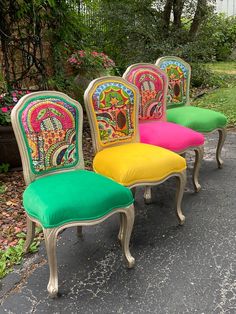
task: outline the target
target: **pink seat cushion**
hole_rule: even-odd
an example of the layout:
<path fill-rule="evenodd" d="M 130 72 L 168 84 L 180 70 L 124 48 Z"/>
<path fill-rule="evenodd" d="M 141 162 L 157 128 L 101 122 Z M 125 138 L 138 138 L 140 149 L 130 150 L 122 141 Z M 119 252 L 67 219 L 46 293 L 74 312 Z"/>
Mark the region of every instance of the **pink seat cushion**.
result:
<path fill-rule="evenodd" d="M 142 123 L 142 121 L 139 125 L 140 135 L 140 139 L 141 143 L 145 143 L 165 148 L 175 152 L 180 152 L 185 150 L 191 147 L 199 146 L 204 144 L 204 136 L 200 133 L 193 130 L 174 123 L 169 122 L 157 121 L 151 121 L 153 122 Z"/>

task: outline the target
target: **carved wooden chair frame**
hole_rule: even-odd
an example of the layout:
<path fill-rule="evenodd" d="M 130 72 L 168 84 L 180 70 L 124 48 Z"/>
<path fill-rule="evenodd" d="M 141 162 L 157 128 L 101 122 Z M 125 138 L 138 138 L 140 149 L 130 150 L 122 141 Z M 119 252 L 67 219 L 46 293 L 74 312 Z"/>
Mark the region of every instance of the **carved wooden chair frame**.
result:
<path fill-rule="evenodd" d="M 193 168 L 192 180 L 195 192 L 197 192 L 201 189 L 201 185 L 199 183 L 199 172 L 201 164 L 202 158 L 203 160 L 204 149 L 204 145 L 200 145 L 202 146 L 192 146 L 185 150 L 183 150 L 176 152 L 180 155 L 184 155 L 188 152 L 190 151 L 194 151 L 195 155 L 194 170 Z M 123 75 L 123 78 L 127 80 L 129 75 L 132 71 L 135 68 L 139 67 L 139 66 L 144 68 L 148 66 L 150 66 L 155 70 L 159 72 L 166 78 L 167 82 L 168 82 L 168 78 L 166 73 L 156 66 L 152 64 L 146 63 L 138 63 L 132 65 L 127 68 Z M 166 104 L 167 93 L 168 89 L 168 83 L 167 83 L 165 87 L 164 93 L 164 99 L 163 103 Z M 167 121 L 166 118 L 166 107 L 163 111 L 164 120 L 162 121 Z M 152 191 L 147 191 L 148 194 L 152 193 L 150 192 Z"/>
<path fill-rule="evenodd" d="M 93 146 L 94 148 L 95 154 L 100 151 L 107 148 L 102 146 L 99 142 L 99 131 L 97 125 L 97 121 L 92 104 L 91 106 L 93 92 L 100 83 L 113 82 L 118 82 L 124 84 L 133 90 L 136 97 L 134 103 L 139 105 L 140 99 L 140 95 L 137 87 L 134 85 L 128 82 L 123 78 L 115 76 L 107 76 L 98 78 L 92 81 L 87 88 L 84 95 L 84 100 L 87 113 L 91 129 Z M 184 190 L 186 183 L 186 170 L 178 173 L 173 173 L 164 178 L 164 179 L 153 182 L 139 182 L 135 184 L 128 186 L 133 192 L 135 195 L 135 188 L 139 186 L 145 186 L 145 191 L 144 196 L 146 204 L 151 202 L 151 187 L 162 183 L 172 177 L 175 177 L 177 180 L 176 205 L 175 203 L 177 217 L 180 225 L 183 225 L 185 221 L 185 217 L 182 211 L 181 206 Z M 138 121 L 138 105 L 135 105 L 134 112 L 135 115 L 134 124 L 135 133 L 132 139 L 128 141 L 128 143 L 135 143 L 140 142 L 139 138 Z M 109 147 L 121 145 L 125 144 L 126 142 L 120 142 L 108 145 L 107 146 Z M 122 225 L 119 234 L 119 239 L 123 233 Z M 121 216 L 121 221 L 123 219 Z"/>
<path fill-rule="evenodd" d="M 191 70 L 191 66 L 181 58 L 174 56 L 167 56 L 159 58 L 156 62 L 155 65 L 159 67 L 163 70 L 161 66 L 162 62 L 165 61 L 171 61 L 175 60 L 181 64 L 187 69 L 188 73 L 187 77 L 186 78 L 186 85 L 187 83 L 186 90 L 186 101 L 184 105 L 188 106 L 189 104 L 190 106 L 190 88 Z M 218 168 L 222 168 L 223 166 L 223 161 L 221 156 L 222 148 L 224 144 L 226 138 L 227 132 L 226 127 L 222 128 L 217 128 L 210 132 L 202 132 L 202 134 L 206 135 L 214 132 L 217 131 L 219 135 L 219 137 L 216 150 L 216 159 L 218 167 Z"/>
<path fill-rule="evenodd" d="M 58 277 L 56 251 L 56 242 L 58 233 L 63 230 L 70 227 L 77 226 L 79 237 L 81 233 L 82 226 L 91 226 L 102 222 L 114 214 L 119 213 L 122 218 L 120 227 L 123 232 L 119 235 L 122 247 L 123 255 L 128 267 L 133 268 L 135 261 L 130 252 L 129 247 L 130 238 L 134 221 L 134 209 L 133 204 L 129 206 L 124 208 L 116 208 L 101 218 L 92 220 L 87 220 L 70 222 L 54 228 L 46 228 L 42 227 L 44 235 L 46 248 L 48 259 L 50 274 L 49 280 L 47 288 L 50 296 L 52 297 L 56 297 L 58 293 Z M 84 169 L 84 164 L 82 146 L 82 131 L 83 113 L 81 105 L 79 103 L 68 96 L 62 93 L 54 91 L 40 91 L 22 97 L 18 103 L 14 108 L 11 115 L 12 123 L 19 148 L 21 156 L 23 168 L 23 172 L 26 185 L 28 185 L 39 177 L 32 172 L 30 165 L 30 158 L 27 153 L 27 149 L 25 141 L 18 121 L 19 117 L 19 112 L 26 102 L 38 96 L 58 97 L 62 98 L 75 106 L 79 112 L 78 131 L 76 140 L 78 141 L 79 153 L 80 158 L 77 164 L 68 170 L 64 170 L 62 169 L 54 171 L 50 175 L 67 171 L 72 171 L 78 169 Z M 35 234 L 35 224 L 41 225 L 41 223 L 36 219 L 27 215 L 27 236 L 24 248 L 24 252 L 27 253 L 34 238 Z"/>

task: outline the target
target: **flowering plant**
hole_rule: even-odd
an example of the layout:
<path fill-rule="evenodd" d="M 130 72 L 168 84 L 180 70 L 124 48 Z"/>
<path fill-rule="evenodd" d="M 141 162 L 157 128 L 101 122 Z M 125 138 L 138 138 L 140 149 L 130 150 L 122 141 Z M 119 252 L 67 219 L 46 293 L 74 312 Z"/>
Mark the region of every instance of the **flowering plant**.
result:
<path fill-rule="evenodd" d="M 7 92 L 0 95 L 0 125 L 5 126 L 10 125 L 11 120 L 10 118 L 10 114 L 12 109 L 19 99 L 25 95 L 30 93 L 30 91 L 26 90 L 12 90 L 14 91 Z"/>
<path fill-rule="evenodd" d="M 114 68 L 115 68 L 115 64 L 113 60 L 108 57 L 105 53 L 101 52 L 86 50 L 78 50 L 73 53 L 67 61 L 68 61 L 70 65 L 76 69 L 89 70 L 110 70 Z"/>

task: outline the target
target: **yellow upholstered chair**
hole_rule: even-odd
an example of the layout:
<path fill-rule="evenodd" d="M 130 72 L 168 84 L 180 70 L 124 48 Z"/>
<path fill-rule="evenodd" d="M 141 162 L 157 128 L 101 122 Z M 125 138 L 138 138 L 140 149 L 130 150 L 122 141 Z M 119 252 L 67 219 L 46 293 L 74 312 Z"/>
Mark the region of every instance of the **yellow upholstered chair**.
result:
<path fill-rule="evenodd" d="M 129 188 L 133 188 L 141 185 L 150 187 L 161 183 L 171 177 L 178 177 L 179 186 L 177 193 L 176 209 L 180 224 L 184 223 L 185 218 L 182 212 L 181 207 L 182 198 L 186 181 L 186 164 L 185 159 L 175 153 L 163 148 L 147 144 L 140 143 L 139 139 L 138 120 L 138 105 L 140 101 L 140 96 L 137 87 L 120 77 L 111 76 L 109 77 L 102 77 L 92 81 L 85 92 L 84 99 L 91 129 L 94 149 L 96 153 L 93 163 L 93 168 L 95 172 L 106 176 Z M 145 197 L 146 201 L 151 201 L 150 188 L 146 188 Z"/>

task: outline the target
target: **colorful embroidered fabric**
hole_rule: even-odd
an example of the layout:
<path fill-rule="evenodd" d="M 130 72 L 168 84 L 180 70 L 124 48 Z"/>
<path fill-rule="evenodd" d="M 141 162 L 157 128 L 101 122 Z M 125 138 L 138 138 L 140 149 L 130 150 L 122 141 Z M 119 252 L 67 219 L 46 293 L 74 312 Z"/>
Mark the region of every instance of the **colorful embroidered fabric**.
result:
<path fill-rule="evenodd" d="M 132 83 L 138 87 L 141 97 L 141 106 L 139 106 L 139 120 L 165 120 L 165 100 L 163 97 L 167 82 L 167 78 L 156 66 L 148 65 L 142 65 L 140 64 L 131 68 L 130 72 L 127 73 L 126 78 L 130 83 Z"/>
<path fill-rule="evenodd" d="M 56 98 L 48 96 L 42 96 L 31 99 L 20 111 L 19 120 L 25 139 L 30 161 L 32 172 L 36 174 L 44 174 L 42 173 L 65 167 L 73 167 L 78 161 L 78 144 L 76 140 L 77 125 L 79 120 L 77 108 L 63 99 L 58 97 Z"/>
<path fill-rule="evenodd" d="M 93 107 L 96 117 L 99 134 L 99 138 L 102 145 L 104 145 L 120 141 L 132 139 L 134 135 L 134 118 L 135 120 L 134 111 L 134 91 L 124 84 L 117 82 L 108 82 L 104 83 L 102 82 L 97 85 L 92 95 L 92 99 Z"/>
<path fill-rule="evenodd" d="M 161 69 L 166 72 L 169 79 L 169 86 L 168 91 L 167 104 L 168 106 L 173 105 L 185 105 L 187 101 L 188 86 L 187 85 L 189 78 L 189 70 L 184 64 L 179 61 L 175 60 L 166 60 L 161 63 L 160 66 Z"/>

